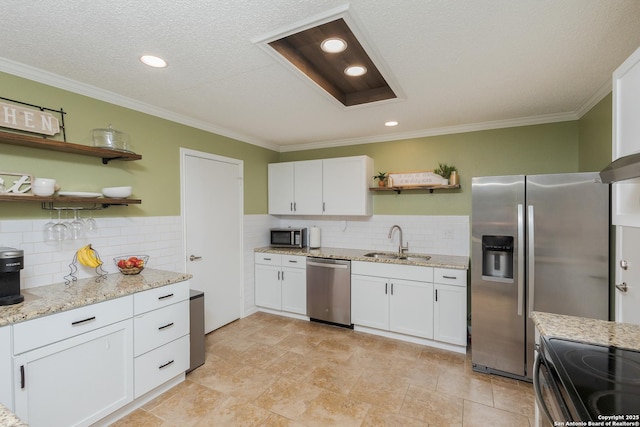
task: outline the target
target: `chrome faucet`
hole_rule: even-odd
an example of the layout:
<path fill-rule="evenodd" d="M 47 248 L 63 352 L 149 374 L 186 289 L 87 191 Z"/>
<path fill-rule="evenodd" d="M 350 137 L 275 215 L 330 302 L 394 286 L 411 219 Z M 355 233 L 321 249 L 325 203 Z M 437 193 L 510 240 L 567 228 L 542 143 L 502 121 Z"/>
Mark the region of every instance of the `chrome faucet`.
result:
<path fill-rule="evenodd" d="M 391 239 L 393 234 L 394 229 L 398 229 L 399 233 L 399 240 L 398 255 L 403 257 L 404 253 L 404 252 L 408 250 L 408 241 L 406 246 L 403 246 L 403 233 L 401 227 L 398 225 L 393 225 L 390 230 L 388 236 L 389 239 Z"/>

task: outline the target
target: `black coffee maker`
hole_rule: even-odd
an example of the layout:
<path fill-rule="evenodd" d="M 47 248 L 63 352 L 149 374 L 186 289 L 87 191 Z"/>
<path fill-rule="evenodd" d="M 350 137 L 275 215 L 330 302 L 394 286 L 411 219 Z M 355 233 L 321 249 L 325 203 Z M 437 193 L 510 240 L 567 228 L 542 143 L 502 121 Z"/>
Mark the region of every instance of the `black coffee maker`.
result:
<path fill-rule="evenodd" d="M 16 304 L 24 301 L 24 297 L 20 293 L 20 272 L 23 268 L 23 251 L 18 249 L 7 247 L 0 247 L 0 306 Z"/>

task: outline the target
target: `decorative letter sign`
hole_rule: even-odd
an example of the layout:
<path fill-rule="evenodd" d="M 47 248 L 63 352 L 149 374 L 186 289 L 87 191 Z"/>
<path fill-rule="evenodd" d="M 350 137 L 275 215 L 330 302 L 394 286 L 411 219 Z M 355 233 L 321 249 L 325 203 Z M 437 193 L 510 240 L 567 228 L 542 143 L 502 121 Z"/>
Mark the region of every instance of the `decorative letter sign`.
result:
<path fill-rule="evenodd" d="M 2 102 L 0 102 L 0 126 L 15 129 L 42 134 L 48 135 L 52 136 L 60 132 L 60 128 L 58 119 L 49 113 Z"/>

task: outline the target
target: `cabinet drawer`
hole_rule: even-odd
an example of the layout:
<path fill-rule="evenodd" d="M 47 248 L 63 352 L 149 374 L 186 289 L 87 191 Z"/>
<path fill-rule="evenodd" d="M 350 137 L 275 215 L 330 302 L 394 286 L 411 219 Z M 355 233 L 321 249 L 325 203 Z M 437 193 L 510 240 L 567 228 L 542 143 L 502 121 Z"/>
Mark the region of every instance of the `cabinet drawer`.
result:
<path fill-rule="evenodd" d="M 189 300 L 189 281 L 185 281 L 176 283 L 134 294 L 134 315 L 136 315 L 167 306 L 181 301 L 185 301 Z"/>
<path fill-rule="evenodd" d="M 418 266 L 371 262 L 353 261 L 351 264 L 351 270 L 352 274 L 392 278 L 417 281 L 429 282 L 433 281 L 433 267 Z"/>
<path fill-rule="evenodd" d="M 133 313 L 132 295 L 118 298 L 31 320 L 13 325 L 14 354 L 18 354 L 100 328 L 132 317 Z"/>
<path fill-rule="evenodd" d="M 189 345 L 189 334 L 136 358 L 134 363 L 135 369 L 134 397 L 137 398 L 158 386 L 178 375 L 185 372 L 189 367 L 189 358 L 190 354 Z"/>
<path fill-rule="evenodd" d="M 448 269 L 440 268 L 434 268 L 434 282 L 437 283 L 447 284 L 461 286 L 467 286 L 467 270 Z"/>
<path fill-rule="evenodd" d="M 255 253 L 255 264 L 273 265 L 280 266 L 281 264 L 282 255 L 277 254 L 265 253 Z"/>
<path fill-rule="evenodd" d="M 189 334 L 189 301 L 184 301 L 156 310 L 134 316 L 134 348 L 135 356 L 138 356 L 151 350 L 183 336 Z"/>
<path fill-rule="evenodd" d="M 283 255 L 282 256 L 281 263 L 282 267 L 301 268 L 306 270 L 306 256 Z"/>

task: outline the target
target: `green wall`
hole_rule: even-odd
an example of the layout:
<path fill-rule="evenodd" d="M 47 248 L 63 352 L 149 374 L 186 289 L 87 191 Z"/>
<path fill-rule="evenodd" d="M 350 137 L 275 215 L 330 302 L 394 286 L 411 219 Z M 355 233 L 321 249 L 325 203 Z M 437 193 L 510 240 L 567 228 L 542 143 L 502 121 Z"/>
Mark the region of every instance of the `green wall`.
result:
<path fill-rule="evenodd" d="M 469 215 L 471 211 L 471 178 L 475 176 L 519 174 L 578 172 L 578 123 L 574 121 L 531 126 L 473 132 L 336 148 L 282 153 L 281 160 L 285 161 L 366 154 L 374 159 L 375 171 L 397 172 L 435 169 L 439 162 L 455 165 L 460 173 L 461 190 L 425 191 L 406 191 L 398 195 L 392 192 L 376 193 L 374 197 L 374 214 L 444 215 Z"/>
<path fill-rule="evenodd" d="M 142 161 L 126 162 L 114 161 L 105 166 L 96 158 L 0 144 L 0 170 L 6 172 L 31 173 L 36 176 L 56 178 L 65 191 L 98 191 L 105 186 L 133 185 L 133 197 L 142 199 L 143 204 L 126 207 L 113 206 L 95 216 L 160 216 L 180 214 L 179 147 L 244 160 L 245 214 L 267 214 L 267 164 L 272 162 L 324 158 L 366 154 L 374 158 L 376 171 L 393 171 L 434 170 L 439 162 L 456 165 L 461 176 L 461 189 L 439 191 L 432 194 L 425 191 L 406 191 L 399 195 L 389 192 L 374 194 L 374 213 L 379 214 L 442 215 L 469 215 L 471 208 L 470 184 L 472 176 L 512 174 L 557 173 L 602 169 L 611 159 L 611 96 L 606 97 L 580 120 L 557 123 L 490 130 L 341 147 L 280 153 L 186 126 L 87 97 L 11 75 L 0 73 L 1 96 L 53 108 L 62 108 L 66 111 L 67 141 L 91 146 L 90 136 L 92 128 L 103 128 L 109 124 L 130 134 L 134 151 L 142 155 Z M 42 218 L 46 216 L 37 203 L 6 202 L 0 205 L 0 218 Z"/>
<path fill-rule="evenodd" d="M 113 161 L 104 166 L 98 158 L 0 144 L 0 170 L 4 172 L 29 173 L 39 177 L 56 178 L 64 191 L 85 191 L 98 192 L 105 186 L 132 185 L 134 192 L 132 197 L 142 199 L 142 205 L 113 206 L 104 211 L 97 212 L 95 216 L 164 216 L 180 214 L 180 169 L 179 148 L 183 147 L 232 158 L 244 160 L 244 209 L 247 214 L 265 213 L 267 205 L 267 163 L 278 161 L 279 156 L 277 152 L 207 132 L 56 88 L 7 74 L 0 73 L 1 96 L 51 108 L 63 108 L 66 112 L 65 121 L 68 142 L 91 145 L 91 129 L 103 128 L 110 124 L 115 128 L 130 133 L 133 150 L 142 155 L 142 161 Z M 37 203 L 5 202 L 0 205 L 0 218 L 41 218 L 46 215 Z"/>
<path fill-rule="evenodd" d="M 579 120 L 579 138 L 580 144 L 579 159 L 580 171 L 588 171 L 601 170 L 611 162 L 612 158 L 612 94 L 610 93 Z"/>

